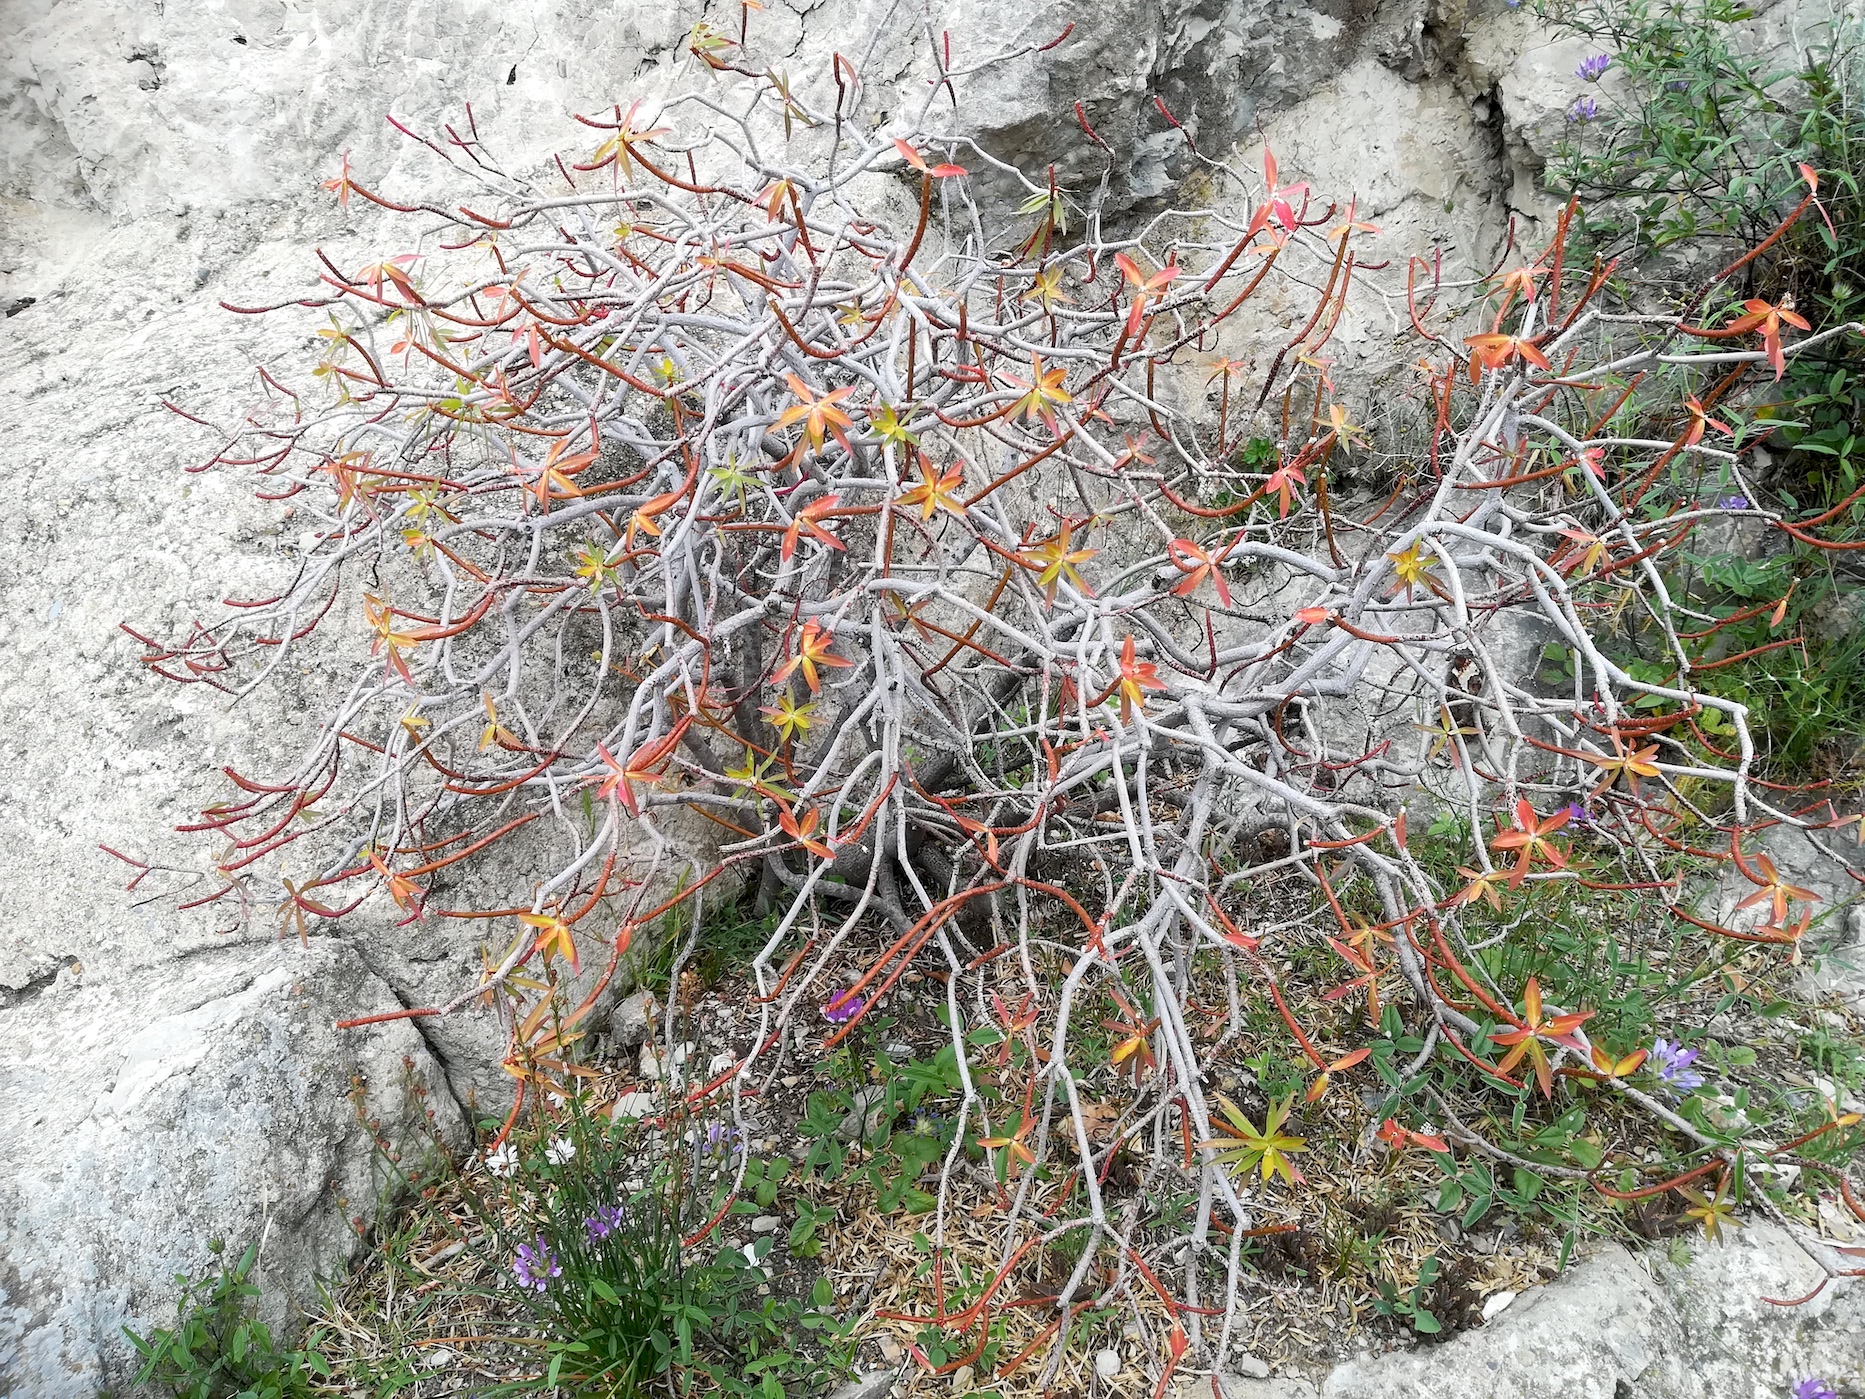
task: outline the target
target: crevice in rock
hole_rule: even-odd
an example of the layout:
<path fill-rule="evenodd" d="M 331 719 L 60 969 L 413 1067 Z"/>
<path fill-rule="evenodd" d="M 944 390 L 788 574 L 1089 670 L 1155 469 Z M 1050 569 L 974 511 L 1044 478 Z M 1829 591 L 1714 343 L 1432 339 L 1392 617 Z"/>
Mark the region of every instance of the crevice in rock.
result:
<path fill-rule="evenodd" d="M 158 91 L 165 84 L 166 66 L 156 46 L 133 48 L 127 56 L 127 61 L 134 71 L 138 88 L 143 91 Z"/>
<path fill-rule="evenodd" d="M 56 959 L 54 965 L 48 970 L 30 979 L 23 985 L 17 988 L 0 985 L 0 1011 L 9 1010 L 36 998 L 56 983 L 60 972 L 69 968 L 75 972 L 81 970 L 81 964 L 75 955 L 66 954 Z"/>
<path fill-rule="evenodd" d="M 443 1046 L 431 1033 L 427 1023 L 428 1017 L 412 1017 L 407 1022 L 413 1027 L 439 1072 L 440 1085 L 459 1110 L 470 1131 L 476 1118 L 473 1106 L 461 1097 L 453 1082 L 453 1073 Z M 351 949 L 369 973 L 386 987 L 398 1006 L 404 1010 L 417 1009 L 394 980 L 383 972 L 369 957 L 364 942 L 339 935 L 339 939 Z"/>
<path fill-rule="evenodd" d="M 1371 22 L 1372 46 L 1379 63 L 1413 83 L 1455 71 L 1462 57 L 1467 7 L 1463 0 L 1386 0 L 1375 13 Z"/>

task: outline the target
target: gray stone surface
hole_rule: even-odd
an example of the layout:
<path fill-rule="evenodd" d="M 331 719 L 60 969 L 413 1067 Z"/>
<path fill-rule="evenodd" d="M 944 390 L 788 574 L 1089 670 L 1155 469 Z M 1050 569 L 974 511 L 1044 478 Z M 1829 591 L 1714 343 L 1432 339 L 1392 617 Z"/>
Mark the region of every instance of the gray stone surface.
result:
<path fill-rule="evenodd" d="M 1818 1271 L 1776 1227 L 1760 1222 L 1738 1232 L 1725 1246 L 1702 1245 L 1682 1270 L 1611 1247 L 1562 1279 L 1525 1294 L 1491 1325 L 1436 1347 L 1354 1361 L 1336 1367 L 1318 1387 L 1322 1399 L 1484 1399 L 1499 1394 L 1528 1399 L 1746 1399 L 1757 1394 L 1786 1395 L 1799 1379 L 1814 1373 L 1836 1382 L 1857 1381 L 1865 1354 L 1865 1298 L 1855 1289 L 1833 1288 L 1800 1309 L 1772 1307 L 1762 1298 L 1801 1296 L 1818 1280 Z"/>
<path fill-rule="evenodd" d="M 611 1046 L 618 1050 L 640 1045 L 653 1033 L 657 1002 L 650 992 L 638 991 L 619 1000 L 611 1011 L 607 1021 L 607 1033 Z"/>
<path fill-rule="evenodd" d="M 1853 1284 L 1837 1284 L 1798 1309 L 1773 1306 L 1763 1298 L 1800 1296 L 1815 1284 L 1820 1273 L 1777 1227 L 1761 1222 L 1736 1232 L 1724 1245 L 1700 1245 L 1684 1267 L 1609 1246 L 1548 1285 L 1527 1292 L 1492 1322 L 1439 1345 L 1364 1356 L 1334 1366 L 1322 1374 L 1224 1375 L 1219 1383 L 1225 1399 L 1635 1399 L 1785 1399 L 1800 1380 L 1817 1374 L 1844 1392 L 1865 1378 L 1865 1295 Z M 1209 1399 L 1210 1377 L 1187 1377 L 1178 1390 L 1182 1399 Z"/>
<path fill-rule="evenodd" d="M 900 1382 L 898 1372 L 891 1370 L 880 1370 L 861 1375 L 835 1391 L 831 1399 L 883 1399 L 894 1391 Z"/>
<path fill-rule="evenodd" d="M 205 1269 L 209 1237 L 223 1237 L 232 1253 L 260 1241 L 256 1279 L 266 1288 L 272 1319 L 316 1299 L 315 1279 L 340 1267 L 354 1251 L 351 1218 L 368 1225 L 397 1170 L 416 1173 L 440 1144 L 462 1142 L 462 1117 L 421 1037 L 405 1022 L 345 1034 L 332 1028 L 333 1013 L 366 1014 L 396 1008 L 391 990 L 341 942 L 318 938 L 307 948 L 236 947 L 208 950 L 163 966 L 160 981 L 70 971 L 3 1013 L 8 1062 L 0 1079 L 0 1114 L 7 1122 L 6 1166 L 0 1184 L 0 1393 L 90 1396 L 121 1370 L 121 1325 L 173 1322 L 156 1279 Z M 394 1163 L 376 1152 L 372 1132 L 398 1158 Z"/>

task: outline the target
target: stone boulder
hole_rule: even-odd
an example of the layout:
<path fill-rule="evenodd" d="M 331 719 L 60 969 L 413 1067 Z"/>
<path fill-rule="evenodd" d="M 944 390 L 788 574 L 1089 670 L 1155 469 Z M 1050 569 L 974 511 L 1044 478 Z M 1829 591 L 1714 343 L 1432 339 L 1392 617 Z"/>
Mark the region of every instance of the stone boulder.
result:
<path fill-rule="evenodd" d="M 124 1377 L 123 1325 L 174 1324 L 166 1280 L 179 1271 L 199 1278 L 210 1269 L 209 1239 L 220 1238 L 235 1257 L 251 1241 L 260 1244 L 256 1272 L 273 1322 L 317 1300 L 316 1282 L 341 1268 L 403 1176 L 417 1176 L 465 1139 L 463 1117 L 421 1035 L 405 1020 L 348 1033 L 333 1029 L 334 1016 L 396 1009 L 394 992 L 341 940 L 318 938 L 307 947 L 273 947 L 269 939 L 202 951 L 134 972 L 100 957 L 95 971 L 74 963 L 16 996 L 3 1013 L 9 1060 L 0 1081 L 0 1113 L 7 1119 L 6 1171 L 0 1178 L 0 1372 L 15 1395 L 89 1395 Z"/>
<path fill-rule="evenodd" d="M 1723 1245 L 1698 1245 L 1683 1266 L 1609 1246 L 1548 1285 L 1523 1294 L 1489 1323 L 1436 1346 L 1364 1356 L 1334 1366 L 1322 1375 L 1222 1376 L 1217 1386 L 1226 1399 L 1523 1399 L 1756 1399 L 1760 1396 L 1789 1396 L 1800 1380 L 1816 1375 L 1846 1390 L 1865 1376 L 1865 1296 L 1854 1283 L 1839 1282 L 1800 1307 L 1773 1306 L 1766 1298 L 1796 1298 L 1812 1289 L 1821 1273 L 1774 1224 L 1759 1223 L 1734 1233 Z M 1208 1378 L 1183 1382 L 1183 1399 L 1203 1399 L 1213 1391 Z"/>

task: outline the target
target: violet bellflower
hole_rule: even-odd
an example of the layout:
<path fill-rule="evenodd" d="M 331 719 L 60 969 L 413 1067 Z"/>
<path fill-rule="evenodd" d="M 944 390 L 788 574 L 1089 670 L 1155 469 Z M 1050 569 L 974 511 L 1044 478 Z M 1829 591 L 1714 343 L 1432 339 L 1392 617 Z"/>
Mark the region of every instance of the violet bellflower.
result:
<path fill-rule="evenodd" d="M 1684 1093 L 1704 1085 L 1703 1074 L 1691 1067 L 1701 1051 L 1694 1049 L 1685 1049 L 1680 1042 L 1673 1042 L 1660 1038 L 1655 1041 L 1651 1053 L 1651 1062 L 1661 1083 L 1675 1092 Z"/>
<path fill-rule="evenodd" d="M 1838 1399 L 1837 1392 L 1828 1382 L 1821 1378 L 1809 1376 L 1798 1383 L 1792 1392 L 1792 1399 Z"/>
<path fill-rule="evenodd" d="M 1612 61 L 1607 54 L 1597 54 L 1586 57 L 1575 71 L 1575 76 L 1586 82 L 1597 82 L 1610 66 Z"/>
<path fill-rule="evenodd" d="M 1746 510 L 1751 507 L 1747 497 L 1740 495 L 1731 495 L 1720 499 L 1717 503 L 1719 507 L 1726 510 Z"/>
<path fill-rule="evenodd" d="M 546 1290 L 548 1280 L 561 1275 L 561 1265 L 540 1234 L 533 1245 L 519 1245 L 513 1264 L 513 1272 L 520 1286 L 542 1292 Z"/>
<path fill-rule="evenodd" d="M 865 1008 L 865 999 L 855 995 L 850 991 L 843 991 L 834 996 L 821 1008 L 824 1019 L 834 1024 L 845 1024 L 854 1019 Z"/>
<path fill-rule="evenodd" d="M 1572 123 L 1587 123 L 1596 120 L 1599 115 L 1599 108 L 1595 99 L 1590 96 L 1579 98 L 1568 110 L 1567 119 Z"/>

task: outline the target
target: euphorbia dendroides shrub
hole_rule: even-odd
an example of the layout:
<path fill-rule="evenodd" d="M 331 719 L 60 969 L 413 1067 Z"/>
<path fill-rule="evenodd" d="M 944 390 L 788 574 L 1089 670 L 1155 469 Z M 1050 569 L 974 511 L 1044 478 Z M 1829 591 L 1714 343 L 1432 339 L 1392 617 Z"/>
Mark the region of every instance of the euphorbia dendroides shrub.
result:
<path fill-rule="evenodd" d="M 1800 1198 L 1848 1179 L 1854 1119 L 1781 1103 L 1769 1137 L 1711 1104 L 1668 1016 L 1724 947 L 1789 958 L 1821 908 L 1752 847 L 1760 828 L 1838 823 L 1834 807 L 1760 780 L 1747 712 L 1706 685 L 1734 616 L 1693 596 L 1682 565 L 1703 525 L 1741 516 L 1819 546 L 1823 521 L 1772 513 L 1745 477 L 1743 404 L 1795 355 L 1838 334 L 1762 302 L 1731 306 L 1732 263 L 1676 315 L 1617 312 L 1603 267 L 1571 265 L 1563 235 L 1480 276 L 1387 248 L 1355 208 L 1277 172 L 1212 167 L 1239 203 L 1104 227 L 1093 191 L 1068 191 L 937 130 L 935 96 L 963 102 L 965 72 L 950 67 L 920 110 L 873 122 L 873 101 L 838 60 L 833 105 L 816 106 L 715 33 L 695 39 L 703 80 L 680 97 L 586 118 L 583 142 L 538 182 L 504 172 L 469 125 L 432 141 L 458 196 L 407 206 L 344 164 L 327 188 L 404 216 L 409 239 L 365 266 L 322 265 L 319 363 L 218 454 L 314 525 L 305 559 L 275 597 L 242 602 L 148 660 L 170 678 L 241 690 L 332 619 L 361 618 L 374 644 L 295 767 L 236 780 L 202 823 L 235 843 L 222 868 L 303 935 L 379 895 L 400 917 L 502 926 L 481 975 L 420 1017 L 491 1002 L 505 1019 L 521 1106 L 567 1093 L 584 1018 L 638 930 L 730 887 L 772 913 L 752 965 L 759 1030 L 732 1068 L 688 1090 L 738 1120 L 787 1047 L 842 1044 L 912 967 L 938 976 L 962 1089 L 928 1234 L 940 1238 L 951 1174 L 980 1151 L 1001 1186 L 1008 1273 L 1041 1241 L 1085 1236 L 1061 1311 L 1143 1278 L 1179 1316 L 1168 1355 L 1221 1364 L 1236 1319 L 1247 1231 L 1300 1210 L 1299 1151 L 1442 1157 L 1450 1197 L 1525 1170 L 1565 1200 L 1691 1199 L 1710 1228 L 1741 1198 L 1799 1226 Z M 1405 366 L 1375 382 L 1327 352 L 1363 288 L 1404 313 Z M 1169 1226 L 1108 1206 L 1103 1183 L 1122 1143 L 1195 1205 Z M 522 845 L 537 878 L 462 906 L 436 894 L 435 878 Z M 1692 878 L 1730 861 L 1755 888 L 1732 926 L 1694 908 Z M 1696 951 L 1657 966 L 1631 945 L 1654 925 Z M 1252 1049 L 1255 1107 L 1216 1092 Z M 989 1324 L 990 1290 L 948 1327 Z M 595 989 L 562 973 L 607 960 Z"/>

